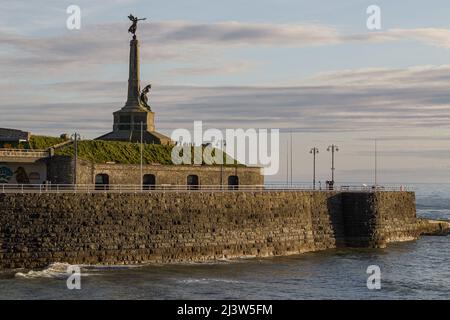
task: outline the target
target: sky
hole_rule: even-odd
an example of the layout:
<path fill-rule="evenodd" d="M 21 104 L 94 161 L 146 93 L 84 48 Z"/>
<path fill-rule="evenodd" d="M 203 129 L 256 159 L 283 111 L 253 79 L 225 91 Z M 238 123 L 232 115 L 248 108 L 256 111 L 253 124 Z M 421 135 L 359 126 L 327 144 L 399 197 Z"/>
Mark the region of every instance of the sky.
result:
<path fill-rule="evenodd" d="M 450 182 L 450 18 L 450 2 L 442 0 L 376 1 L 354 0 L 341 1 L 263 0 L 256 1 L 166 0 L 110 0 L 106 1 L 64 0 L 44 0 L 39 2 L 0 0 L 0 127 L 23 129 L 36 134 L 55 135 L 78 132 L 85 138 L 94 138 L 112 130 L 112 114 L 125 104 L 127 88 L 129 39 L 127 15 L 131 13 L 148 19 L 139 25 L 137 34 L 141 47 L 141 84 L 153 83 L 149 102 L 156 113 L 156 129 L 168 135 L 176 128 L 193 129 L 193 122 L 201 120 L 205 128 L 277 128 L 281 130 L 279 175 L 267 177 L 267 181 L 286 181 L 287 172 L 286 157 L 291 131 L 293 142 L 293 180 L 307 182 L 312 179 L 312 157 L 308 150 L 318 146 L 317 180 L 324 181 L 330 179 L 331 154 L 325 150 L 332 143 L 341 147 L 336 154 L 336 182 L 374 183 L 374 142 L 376 138 L 378 153 L 378 182 L 405 184 L 416 182 Z M 78 5 L 81 9 L 81 30 L 69 30 L 66 26 L 68 5 Z M 381 8 L 381 30 L 369 30 L 366 25 L 368 6 L 376 4 Z"/>

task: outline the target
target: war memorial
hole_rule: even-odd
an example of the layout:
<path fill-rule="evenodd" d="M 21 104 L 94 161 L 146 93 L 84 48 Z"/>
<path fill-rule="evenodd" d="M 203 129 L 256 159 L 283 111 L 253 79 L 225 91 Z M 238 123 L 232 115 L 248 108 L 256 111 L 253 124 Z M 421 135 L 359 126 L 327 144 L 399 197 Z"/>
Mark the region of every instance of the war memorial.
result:
<path fill-rule="evenodd" d="M 141 91 L 139 42 L 136 36 L 137 18 L 130 15 L 130 19 L 133 23 L 129 30 L 133 36 L 130 42 L 129 71 L 127 98 L 124 106 L 113 114 L 113 130 L 93 140 L 79 141 L 63 134 L 59 137 L 51 137 L 33 136 L 31 133 L 13 129 L 0 129 L 0 184 L 61 185 L 95 185 L 99 188 L 111 188 L 115 185 L 134 185 L 139 182 L 146 188 L 178 186 L 229 186 L 235 188 L 239 185 L 264 185 L 264 178 L 260 167 L 247 166 L 236 163 L 229 165 L 186 164 L 176 165 L 172 162 L 171 152 L 175 142 L 155 129 L 155 114 L 151 109 L 148 95 L 152 85 L 147 85 Z"/>
<path fill-rule="evenodd" d="M 128 92 L 125 105 L 113 114 L 113 130 L 93 140 L 79 141 L 64 135 L 57 137 L 34 136 L 28 132 L 10 129 L 0 129 L 0 268 L 29 268 L 44 267 L 54 262 L 65 262 L 73 264 L 122 264 L 195 262 L 225 259 L 287 255 L 344 247 L 383 247 L 393 242 L 415 240 L 422 234 L 446 232 L 448 224 L 431 222 L 416 218 L 415 193 L 405 191 L 355 190 L 325 190 L 275 189 L 265 185 L 261 169 L 236 163 L 231 165 L 174 165 L 169 158 L 175 142 L 155 130 L 155 117 L 148 96 L 150 85 L 141 90 L 139 66 L 139 42 L 136 36 L 137 18 L 130 16 L 133 23 L 129 31 L 133 36 L 130 45 Z"/>

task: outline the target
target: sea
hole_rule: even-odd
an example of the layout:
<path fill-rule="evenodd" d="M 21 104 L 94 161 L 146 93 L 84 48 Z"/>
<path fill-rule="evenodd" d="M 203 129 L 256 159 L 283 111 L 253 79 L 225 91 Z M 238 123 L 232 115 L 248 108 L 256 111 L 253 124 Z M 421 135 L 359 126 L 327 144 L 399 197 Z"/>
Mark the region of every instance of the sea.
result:
<path fill-rule="evenodd" d="M 385 249 L 335 249 L 292 256 L 257 259 L 224 260 L 212 263 L 202 263 L 167 265 L 104 266 L 81 266 L 81 276 L 78 281 L 70 280 L 67 272 L 69 265 L 63 262 L 55 263 L 42 270 L 0 270 L 0 299 L 188 299 L 396 299 L 450 299 L 450 236 L 424 236 L 420 240 L 391 244 Z M 417 212 L 418 217 L 450 221 L 450 184 L 413 184 L 408 188 L 416 192 Z M 369 285 L 374 283 L 372 278 L 373 266 L 379 270 L 379 286 Z"/>

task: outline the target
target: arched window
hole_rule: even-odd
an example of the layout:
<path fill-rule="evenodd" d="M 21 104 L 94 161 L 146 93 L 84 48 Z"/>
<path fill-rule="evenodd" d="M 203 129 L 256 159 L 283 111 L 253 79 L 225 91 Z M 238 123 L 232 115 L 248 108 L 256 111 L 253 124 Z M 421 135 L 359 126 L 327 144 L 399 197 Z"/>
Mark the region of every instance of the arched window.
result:
<path fill-rule="evenodd" d="M 97 174 L 95 177 L 95 190 L 108 190 L 109 188 L 109 175 L 107 174 Z"/>
<path fill-rule="evenodd" d="M 32 172 L 29 174 L 29 178 L 30 180 L 35 182 L 40 180 L 41 178 L 40 173 L 38 172 Z"/>
<path fill-rule="evenodd" d="M 187 183 L 188 189 L 198 189 L 199 184 L 199 180 L 197 175 L 189 175 L 187 178 Z"/>
<path fill-rule="evenodd" d="M 228 188 L 231 190 L 237 190 L 239 185 L 239 177 L 234 175 L 228 177 Z"/>
<path fill-rule="evenodd" d="M 143 177 L 143 190 L 154 190 L 155 188 L 156 183 L 156 179 L 155 175 L 151 174 L 145 174 Z"/>

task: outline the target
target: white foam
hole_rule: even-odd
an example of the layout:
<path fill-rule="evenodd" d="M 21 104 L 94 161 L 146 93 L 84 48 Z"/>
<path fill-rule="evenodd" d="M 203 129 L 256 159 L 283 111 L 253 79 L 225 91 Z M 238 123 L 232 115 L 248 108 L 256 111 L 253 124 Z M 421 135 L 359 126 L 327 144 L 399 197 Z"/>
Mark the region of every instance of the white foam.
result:
<path fill-rule="evenodd" d="M 186 284 L 191 284 L 195 283 L 206 284 L 218 282 L 227 283 L 241 283 L 240 281 L 234 280 L 225 279 L 211 278 L 202 278 L 198 279 L 190 278 L 189 279 L 177 280 L 178 282 Z"/>
<path fill-rule="evenodd" d="M 24 278 L 28 279 L 37 278 L 66 278 L 67 276 L 67 269 L 70 265 L 71 264 L 63 263 L 54 263 L 50 265 L 45 269 L 37 271 L 31 270 L 26 273 L 18 272 L 15 275 L 16 278 Z"/>
<path fill-rule="evenodd" d="M 26 273 L 18 272 L 15 275 L 16 278 L 29 279 L 41 278 L 62 279 L 67 279 L 68 275 L 67 270 L 71 265 L 67 263 L 61 263 L 57 262 L 51 264 L 46 268 L 42 270 L 34 271 L 36 270 L 31 270 Z M 90 275 L 83 273 L 80 275 L 85 276 Z"/>

